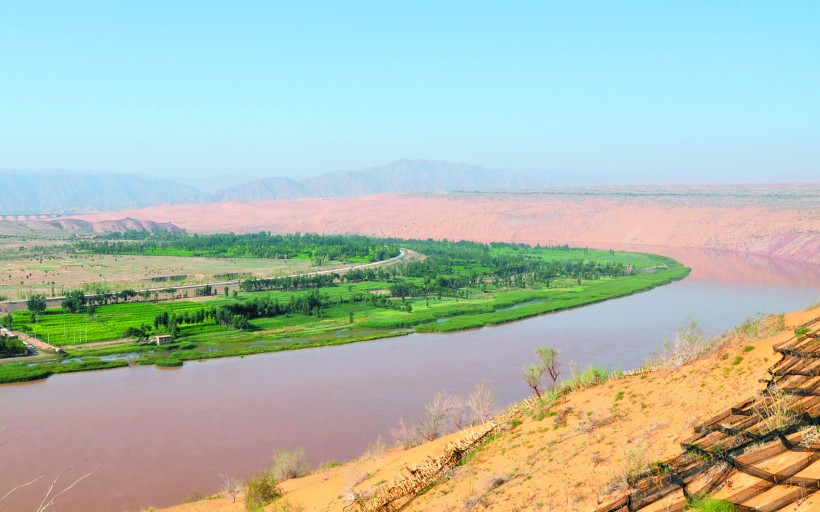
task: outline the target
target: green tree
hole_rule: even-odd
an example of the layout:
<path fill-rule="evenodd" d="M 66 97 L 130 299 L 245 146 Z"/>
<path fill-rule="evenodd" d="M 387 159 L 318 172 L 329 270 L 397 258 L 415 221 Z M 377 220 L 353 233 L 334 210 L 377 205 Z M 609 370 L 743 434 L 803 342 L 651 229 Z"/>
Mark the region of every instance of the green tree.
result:
<path fill-rule="evenodd" d="M 545 375 L 548 375 L 550 379 L 550 390 L 555 391 L 557 384 L 557 379 L 560 373 L 558 355 L 558 351 L 550 347 L 542 347 L 535 350 L 538 358 L 538 363 L 525 367 L 522 376 L 527 385 L 531 388 L 537 397 L 541 399 L 542 393 L 542 382 Z"/>
<path fill-rule="evenodd" d="M 124 333 L 124 337 L 128 338 L 131 337 L 136 338 L 139 340 L 143 341 L 147 340 L 148 336 L 148 331 L 147 333 L 148 326 L 143 325 L 141 328 L 133 327 L 129 327 Z"/>
<path fill-rule="evenodd" d="M 27 300 L 27 307 L 31 314 L 32 319 L 35 323 L 37 320 L 37 316 L 41 314 L 45 311 L 46 307 L 46 300 L 45 295 L 41 294 L 32 294 Z"/>
<path fill-rule="evenodd" d="M 85 293 L 81 290 L 72 290 L 66 294 L 66 296 L 61 305 L 64 310 L 70 313 L 76 313 L 81 311 L 86 302 Z"/>

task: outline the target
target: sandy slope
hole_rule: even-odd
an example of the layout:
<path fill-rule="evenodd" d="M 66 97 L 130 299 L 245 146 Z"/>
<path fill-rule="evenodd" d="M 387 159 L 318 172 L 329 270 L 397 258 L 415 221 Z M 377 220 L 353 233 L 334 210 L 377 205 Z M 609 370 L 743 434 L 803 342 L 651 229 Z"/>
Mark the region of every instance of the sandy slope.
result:
<path fill-rule="evenodd" d="M 799 311 L 785 316 L 790 329 L 769 339 L 750 343 L 738 342 L 702 360 L 674 371 L 662 371 L 629 377 L 577 392 L 565 397 L 554 411 L 568 411 L 566 425 L 559 425 L 552 416 L 538 420 L 523 415 L 523 422 L 483 448 L 476 457 L 412 502 L 405 510 L 413 511 L 493 510 L 498 511 L 556 511 L 593 510 L 604 501 L 619 494 L 611 488 L 624 474 L 625 458 L 645 450 L 645 462 L 662 460 L 680 453 L 680 442 L 689 436 L 695 423 L 713 415 L 760 389 L 759 380 L 777 359 L 771 348 L 773 344 L 788 338 L 791 327 L 820 316 L 820 306 L 808 311 Z M 346 490 L 364 475 L 370 475 L 356 486 L 358 490 L 394 478 L 405 465 L 423 462 L 427 456 L 437 453 L 455 435 L 409 450 L 394 450 L 377 460 L 365 460 L 282 483 L 283 501 L 307 511 L 341 511 L 344 507 Z M 245 510 L 239 500 L 234 506 L 229 498 L 216 498 L 164 510 L 209 512 Z M 734 365 L 736 356 L 742 356 L 743 360 Z M 747 344 L 755 348 L 744 351 Z"/>
<path fill-rule="evenodd" d="M 127 216 L 159 222 L 171 222 L 190 231 L 203 232 L 269 230 L 275 232 L 359 233 L 384 236 L 461 239 L 481 241 L 511 241 L 532 243 L 633 244 L 720 249 L 765 255 L 788 260 L 820 263 L 820 206 L 811 194 L 807 199 L 790 201 L 759 196 L 739 200 L 723 197 L 652 194 L 634 196 L 597 193 L 588 195 L 500 194 L 380 195 L 348 198 L 291 200 L 238 203 L 166 205 L 133 210 L 86 215 L 82 219 L 96 221 Z"/>

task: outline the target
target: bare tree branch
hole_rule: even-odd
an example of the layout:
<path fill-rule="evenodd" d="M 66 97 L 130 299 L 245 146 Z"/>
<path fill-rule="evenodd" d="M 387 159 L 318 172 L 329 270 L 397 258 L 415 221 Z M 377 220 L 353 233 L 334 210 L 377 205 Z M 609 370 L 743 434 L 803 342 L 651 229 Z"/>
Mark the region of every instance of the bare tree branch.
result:
<path fill-rule="evenodd" d="M 19 489 L 25 487 L 34 483 L 42 478 L 46 475 L 42 475 L 38 477 L 37 477 L 29 482 L 22 484 L 19 485 L 9 491 L 1 498 L 0 499 L 0 504 L 9 496 Z"/>
<path fill-rule="evenodd" d="M 37 512 L 42 512 L 55 503 L 55 501 L 59 496 L 68 491 L 78 484 L 78 483 L 94 473 L 106 461 L 104 460 L 96 465 L 91 471 L 82 476 L 77 479 L 70 485 L 55 495 L 46 505 L 39 508 Z"/>
<path fill-rule="evenodd" d="M 37 512 L 42 512 L 55 503 L 55 501 L 58 497 L 71 489 L 83 480 L 95 472 L 105 461 L 99 463 L 89 472 L 76 479 L 75 481 L 49 499 L 56 484 L 65 473 L 87 462 L 91 458 L 86 458 L 76 464 L 72 465 L 60 472 L 52 482 L 40 505 L 37 509 Z"/>
<path fill-rule="evenodd" d="M 85 462 L 89 459 L 87 458 L 79 463 L 68 467 L 61 471 L 57 476 L 52 482 L 38 509 L 38 511 L 42 510 L 44 505 L 46 501 L 50 495 L 55 485 L 62 475 L 68 471 L 69 471 L 78 465 Z"/>

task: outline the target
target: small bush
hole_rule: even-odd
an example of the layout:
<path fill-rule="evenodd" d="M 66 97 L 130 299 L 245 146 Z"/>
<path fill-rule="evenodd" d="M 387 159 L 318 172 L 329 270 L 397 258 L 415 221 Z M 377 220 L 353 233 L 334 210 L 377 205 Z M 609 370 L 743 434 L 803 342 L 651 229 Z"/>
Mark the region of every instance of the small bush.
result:
<path fill-rule="evenodd" d="M 509 422 L 511 428 L 513 429 L 521 425 L 522 424 L 522 420 L 518 418 L 512 418 Z"/>
<path fill-rule="evenodd" d="M 411 448 L 419 445 L 424 442 L 424 438 L 422 435 L 418 426 L 407 422 L 400 416 L 398 425 L 394 428 L 390 428 L 390 433 L 398 444 L 405 449 Z"/>
<path fill-rule="evenodd" d="M 743 360 L 744 359 L 743 357 L 738 355 L 739 356 L 736 356 L 732 362 L 732 365 L 736 365 L 740 364 Z"/>
<path fill-rule="evenodd" d="M 756 400 L 755 407 L 755 411 L 761 421 L 761 426 L 771 431 L 781 431 L 793 425 L 799 420 L 799 416 L 801 412 L 801 407 L 798 401 L 795 397 L 780 390 L 774 390 L 770 392 L 761 394 Z"/>
<path fill-rule="evenodd" d="M 562 394 L 569 392 L 587 388 L 601 384 L 607 381 L 609 377 L 609 374 L 604 367 L 598 367 L 590 366 L 580 373 L 573 373 L 568 380 L 563 383 L 560 390 Z"/>
<path fill-rule="evenodd" d="M 381 459 L 384 455 L 385 451 L 387 450 L 387 446 L 383 438 L 380 435 L 375 442 L 368 446 L 365 450 L 363 454 L 363 458 L 368 459 L 377 460 Z"/>
<path fill-rule="evenodd" d="M 223 482 L 222 491 L 227 495 L 232 496 L 232 503 L 235 503 L 236 497 L 242 490 L 244 486 L 243 482 L 241 480 L 222 474 L 219 475 Z"/>
<path fill-rule="evenodd" d="M 184 503 L 191 503 L 199 501 L 205 498 L 204 497 L 204 496 L 196 490 L 192 490 L 186 497 L 183 502 Z"/>
<path fill-rule="evenodd" d="M 471 424 L 475 425 L 484 423 L 488 421 L 495 415 L 496 409 L 496 400 L 494 391 L 491 387 L 484 384 L 480 384 L 471 392 L 466 401 L 466 407 L 470 409 L 471 413 Z"/>
<path fill-rule="evenodd" d="M 660 364 L 673 369 L 700 358 L 706 355 L 716 348 L 716 344 L 715 340 L 708 340 L 699 326 L 694 321 L 690 321 L 677 330 L 672 340 L 664 343 L 664 349 L 658 356 Z"/>
<path fill-rule="evenodd" d="M 642 443 L 637 443 L 630 446 L 625 450 L 624 457 L 624 464 L 623 468 L 625 481 L 630 486 L 634 485 L 637 480 L 640 476 L 648 471 L 649 465 L 646 459 L 647 446 Z"/>
<path fill-rule="evenodd" d="M 425 414 L 420 423 L 416 424 L 406 423 L 404 419 L 400 418 L 398 426 L 389 432 L 404 449 L 416 446 L 426 441 L 431 441 L 449 433 L 459 430 L 465 426 L 465 421 L 464 413 L 465 403 L 460 397 L 439 391 L 425 409 Z"/>
<path fill-rule="evenodd" d="M 275 454 L 271 470 L 272 475 L 280 482 L 291 478 L 299 478 L 309 473 L 310 469 L 303 449 L 299 448 L 292 451 L 283 451 Z"/>
<path fill-rule="evenodd" d="M 282 495 L 278 488 L 278 482 L 271 472 L 264 471 L 248 482 L 245 500 L 246 510 L 253 511 L 259 510 Z"/>
<path fill-rule="evenodd" d="M 749 352 L 753 350 L 754 350 L 755 347 L 751 345 L 747 345 L 743 348 L 743 352 Z"/>

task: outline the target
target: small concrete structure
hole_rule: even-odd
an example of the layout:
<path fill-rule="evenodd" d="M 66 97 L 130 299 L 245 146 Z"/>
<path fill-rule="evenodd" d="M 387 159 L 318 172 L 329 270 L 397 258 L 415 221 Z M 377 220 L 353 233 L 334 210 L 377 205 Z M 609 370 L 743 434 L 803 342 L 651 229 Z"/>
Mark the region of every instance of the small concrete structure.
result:
<path fill-rule="evenodd" d="M 169 344 L 173 342 L 173 336 L 165 334 L 163 335 L 157 335 L 153 336 L 148 340 L 157 345 L 164 345 Z"/>

